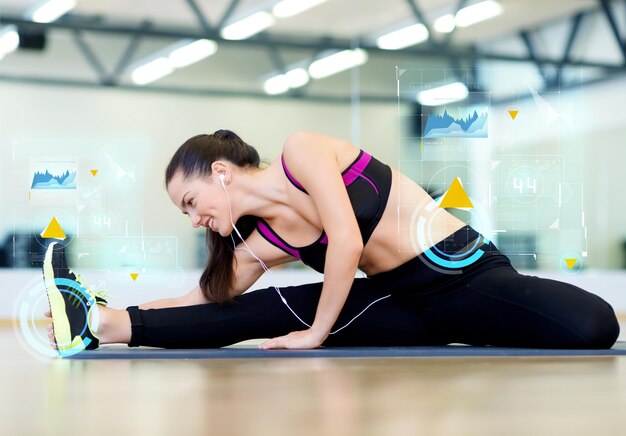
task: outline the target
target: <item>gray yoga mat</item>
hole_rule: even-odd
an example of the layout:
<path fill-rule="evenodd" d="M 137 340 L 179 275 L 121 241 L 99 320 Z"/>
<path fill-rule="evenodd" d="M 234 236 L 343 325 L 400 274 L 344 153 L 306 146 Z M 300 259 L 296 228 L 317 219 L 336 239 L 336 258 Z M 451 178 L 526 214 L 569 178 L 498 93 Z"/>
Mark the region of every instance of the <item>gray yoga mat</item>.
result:
<path fill-rule="evenodd" d="M 86 350 L 65 358 L 74 359 L 230 359 L 253 358 L 332 358 L 349 357 L 356 358 L 405 357 L 470 357 L 493 356 L 601 356 L 626 355 L 626 342 L 618 342 L 610 349 L 551 349 L 484 347 L 461 345 L 405 347 L 346 347 L 324 348 L 309 350 L 261 350 L 253 346 L 244 346 L 213 349 L 166 349 L 145 347 L 105 346 L 95 350 Z"/>

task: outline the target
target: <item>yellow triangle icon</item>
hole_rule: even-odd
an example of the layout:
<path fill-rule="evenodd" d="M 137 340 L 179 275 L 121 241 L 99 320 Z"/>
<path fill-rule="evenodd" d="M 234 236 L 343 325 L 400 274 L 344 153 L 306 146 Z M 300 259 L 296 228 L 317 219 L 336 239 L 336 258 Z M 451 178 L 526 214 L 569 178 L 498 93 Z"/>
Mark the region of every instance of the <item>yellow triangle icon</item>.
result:
<path fill-rule="evenodd" d="M 91 172 L 91 174 L 95 177 L 98 172 L 98 170 L 97 169 L 93 169 L 89 171 Z"/>
<path fill-rule="evenodd" d="M 440 208 L 473 208 L 473 205 L 461 184 L 460 179 L 456 177 L 445 194 L 442 200 L 439 205 Z"/>
<path fill-rule="evenodd" d="M 515 119 L 519 112 L 519 110 L 509 110 L 508 112 L 513 121 Z"/>
<path fill-rule="evenodd" d="M 137 273 L 130 273 L 130 276 L 133 281 L 134 283 L 138 277 L 139 274 Z"/>
<path fill-rule="evenodd" d="M 573 258 L 567 258 L 566 257 L 565 262 L 570 270 L 572 270 L 576 263 L 577 259 Z"/>
<path fill-rule="evenodd" d="M 67 237 L 56 218 L 57 217 L 53 217 L 48 225 L 44 231 L 40 234 L 42 238 L 49 239 L 58 239 L 63 240 Z"/>

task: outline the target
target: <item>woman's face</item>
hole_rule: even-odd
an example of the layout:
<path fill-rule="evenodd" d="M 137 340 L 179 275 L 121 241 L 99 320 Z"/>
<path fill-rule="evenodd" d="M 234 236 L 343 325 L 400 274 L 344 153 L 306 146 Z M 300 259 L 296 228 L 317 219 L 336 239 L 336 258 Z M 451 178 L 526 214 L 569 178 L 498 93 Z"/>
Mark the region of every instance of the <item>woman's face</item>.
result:
<path fill-rule="evenodd" d="M 211 176 L 195 176 L 185 179 L 181 171 L 177 171 L 170 181 L 167 189 L 170 199 L 182 212 L 190 217 L 193 227 L 206 227 L 215 232 L 219 232 L 223 236 L 227 236 L 232 231 L 227 197 L 219 180 L 219 175 L 213 172 Z"/>

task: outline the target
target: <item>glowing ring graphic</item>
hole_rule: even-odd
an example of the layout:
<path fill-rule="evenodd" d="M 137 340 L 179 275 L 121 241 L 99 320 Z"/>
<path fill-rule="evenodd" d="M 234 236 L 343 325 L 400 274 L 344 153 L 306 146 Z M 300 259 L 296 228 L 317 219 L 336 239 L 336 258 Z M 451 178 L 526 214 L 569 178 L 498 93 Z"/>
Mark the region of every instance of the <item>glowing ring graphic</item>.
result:
<path fill-rule="evenodd" d="M 569 252 L 570 253 L 565 253 L 560 257 L 559 262 L 559 266 L 562 272 L 569 275 L 576 274 L 580 272 L 582 268 L 583 261 L 581 257 L 575 253 Z M 574 268 L 570 270 L 566 266 L 565 258 L 577 259 Z"/>
<path fill-rule="evenodd" d="M 54 278 L 55 285 L 65 286 L 79 292 L 87 301 L 86 305 L 82 298 L 80 301 L 82 306 L 85 311 L 85 324 L 78 336 L 82 336 L 88 327 L 89 319 L 89 310 L 88 305 L 92 308 L 97 308 L 95 297 L 88 292 L 81 284 L 73 280 L 62 278 Z M 84 350 L 92 342 L 92 338 L 83 338 L 80 343 L 66 350 L 57 350 L 62 357 L 70 356 Z M 93 314 L 92 321 L 93 329 L 96 330 L 99 324 L 99 311 L 95 310 Z M 77 295 L 71 291 L 58 289 L 59 291 L 74 295 Z"/>
<path fill-rule="evenodd" d="M 29 349 L 34 350 L 39 356 L 54 357 L 66 357 L 77 353 L 85 349 L 92 342 L 91 338 L 85 338 L 78 344 L 66 350 L 52 349 L 47 338 L 43 339 L 32 325 L 34 318 L 32 311 L 42 298 L 47 298 L 44 287 L 40 285 L 34 286 L 26 293 L 26 298 L 17 300 L 14 312 L 17 316 L 13 316 L 15 320 L 19 320 L 19 327 L 14 322 L 14 327 L 21 332 L 27 344 Z M 85 288 L 76 281 L 64 278 L 58 278 L 54 280 L 56 285 L 64 286 L 78 292 L 84 296 L 87 303 L 81 299 L 81 304 L 86 314 L 86 322 L 80 334 L 81 336 L 85 332 L 89 325 L 89 313 L 90 307 L 92 316 L 91 323 L 92 329 L 97 331 L 99 323 L 99 313 L 96 302 L 95 297 L 88 292 Z M 72 290 L 59 289 L 60 292 L 76 295 Z M 36 281 L 42 285 L 41 279 Z"/>
<path fill-rule="evenodd" d="M 431 234 L 430 227 L 433 221 L 432 217 L 427 229 L 426 218 L 421 215 L 417 216 L 419 208 L 417 208 L 414 213 L 411 222 L 414 224 L 417 218 L 417 234 L 411 236 L 411 243 L 414 249 L 419 248 L 426 258 L 438 266 L 449 269 L 438 271 L 450 274 L 460 273 L 460 270 L 474 263 L 484 255 L 485 251 L 477 247 L 485 244 L 489 244 L 490 240 L 481 234 L 473 243 L 472 247 L 465 252 L 454 254 L 449 254 L 442 251 L 434 244 L 429 235 Z M 428 212 L 432 212 L 438 205 L 443 196 L 439 196 L 429 203 L 424 209 Z M 470 201 L 474 204 L 478 203 L 470 197 Z M 412 232 L 416 225 L 412 224 L 411 228 Z M 444 259 L 440 256 L 444 256 L 453 260 Z M 435 211 L 433 216 L 441 211 Z M 428 266 L 435 268 L 432 264 Z"/>

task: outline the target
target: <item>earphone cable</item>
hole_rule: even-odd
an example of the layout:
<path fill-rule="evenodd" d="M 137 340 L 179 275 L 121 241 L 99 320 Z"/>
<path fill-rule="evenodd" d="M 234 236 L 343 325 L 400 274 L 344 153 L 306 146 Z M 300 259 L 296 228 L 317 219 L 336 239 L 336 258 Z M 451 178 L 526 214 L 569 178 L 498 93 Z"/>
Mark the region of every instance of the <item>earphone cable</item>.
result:
<path fill-rule="evenodd" d="M 245 249 L 241 248 L 236 248 L 236 244 L 231 232 L 230 236 L 233 243 L 233 251 L 241 249 L 249 252 L 253 257 L 259 261 L 265 272 L 272 273 L 262 260 L 260 259 L 253 253 L 236 227 L 234 223 L 230 201 L 230 197 L 223 181 L 223 175 L 220 178 L 224 190 L 227 196 L 231 223 L 238 236 L 246 247 Z M 367 306 L 358 314 L 342 327 L 328 334 L 334 334 L 342 330 L 347 327 L 373 305 L 378 302 L 391 297 L 391 293 L 383 297 L 376 299 Z M 287 301 L 280 291 L 278 287 L 272 286 L 280 296 L 281 300 L 296 318 L 303 324 L 309 328 L 311 328 L 311 326 L 300 318 L 297 314 L 289 305 Z"/>

